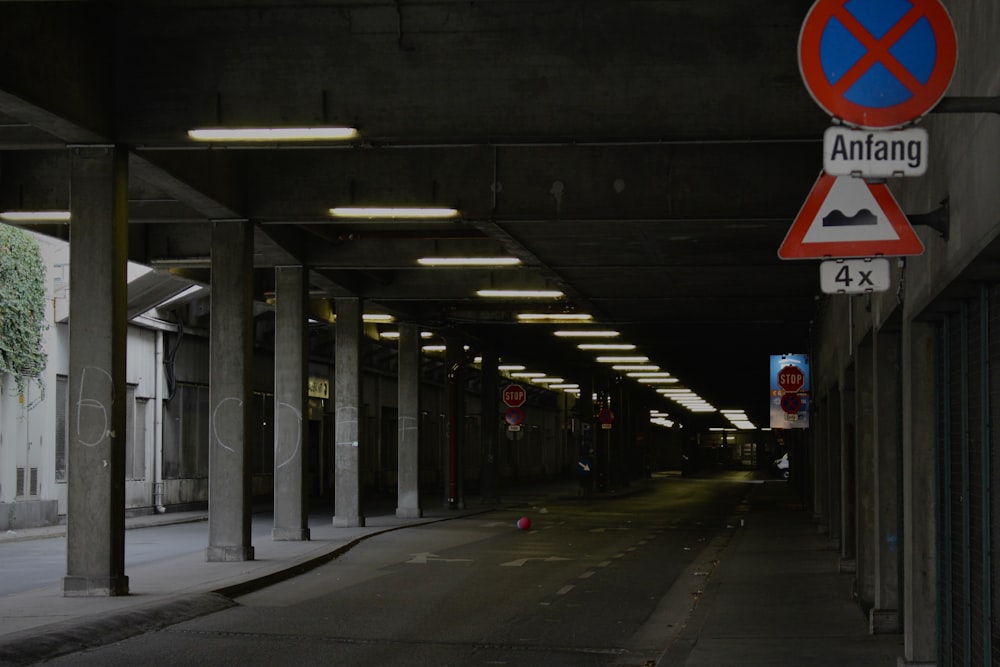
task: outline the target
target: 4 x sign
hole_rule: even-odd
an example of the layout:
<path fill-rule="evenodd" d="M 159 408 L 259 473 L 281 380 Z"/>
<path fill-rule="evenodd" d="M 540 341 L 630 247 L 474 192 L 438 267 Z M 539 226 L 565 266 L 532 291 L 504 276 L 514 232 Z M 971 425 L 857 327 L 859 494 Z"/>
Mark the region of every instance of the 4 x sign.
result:
<path fill-rule="evenodd" d="M 820 276 L 821 290 L 828 294 L 859 294 L 869 292 L 887 291 L 891 284 L 889 261 L 884 258 L 868 258 L 866 259 L 847 259 L 832 261 L 825 261 L 820 264 Z"/>

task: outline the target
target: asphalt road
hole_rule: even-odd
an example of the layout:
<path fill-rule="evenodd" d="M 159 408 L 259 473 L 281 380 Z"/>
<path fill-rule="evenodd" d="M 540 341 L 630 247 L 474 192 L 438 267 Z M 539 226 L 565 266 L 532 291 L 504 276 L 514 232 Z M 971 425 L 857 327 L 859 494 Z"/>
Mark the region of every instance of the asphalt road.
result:
<path fill-rule="evenodd" d="M 735 529 L 733 516 L 748 490 L 742 475 L 710 479 L 658 479 L 645 490 L 620 498 L 556 499 L 543 506 L 493 512 L 392 532 L 367 540 L 331 563 L 291 580 L 238 598 L 236 607 L 117 643 L 52 660 L 51 665 L 170 665 L 198 663 L 212 665 L 340 665 L 363 666 L 520 665 L 571 666 L 651 664 L 650 639 L 666 648 L 672 630 L 662 624 L 664 604 L 691 607 L 691 594 L 668 595 L 679 577 L 692 577 L 691 564 L 710 542 L 722 540 Z M 519 516 L 529 516 L 533 526 L 526 532 L 515 527 Z"/>

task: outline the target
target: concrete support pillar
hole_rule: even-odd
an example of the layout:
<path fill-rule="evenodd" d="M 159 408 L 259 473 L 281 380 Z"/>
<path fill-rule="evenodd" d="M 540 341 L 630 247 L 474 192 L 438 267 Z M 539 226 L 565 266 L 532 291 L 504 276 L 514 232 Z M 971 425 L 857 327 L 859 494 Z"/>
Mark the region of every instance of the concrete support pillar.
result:
<path fill-rule="evenodd" d="M 499 381 L 499 358 L 495 349 L 487 348 L 482 351 L 481 372 L 481 433 L 483 452 L 483 459 L 481 477 L 481 494 L 483 503 L 498 503 L 500 499 L 498 484 L 499 431 L 500 425 L 498 399 L 500 394 Z"/>
<path fill-rule="evenodd" d="M 338 298 L 336 302 L 335 421 L 335 513 L 333 524 L 337 527 L 358 527 L 366 525 L 361 506 L 360 431 L 362 415 L 362 379 L 361 356 L 362 330 L 362 304 L 359 298 Z"/>
<path fill-rule="evenodd" d="M 276 300 L 274 370 L 274 438 L 274 513 L 273 540 L 309 540 L 307 495 L 305 485 L 305 448 L 306 418 L 308 414 L 308 350 L 307 307 L 308 287 L 305 268 L 301 266 L 275 267 L 275 294 Z"/>
<path fill-rule="evenodd" d="M 830 393 L 827 447 L 828 461 L 827 465 L 829 498 L 829 534 L 831 547 L 839 551 L 841 547 L 842 535 L 842 523 L 841 518 L 843 514 L 841 488 L 842 435 L 843 421 L 841 410 L 842 399 L 840 385 L 833 387 Z"/>
<path fill-rule="evenodd" d="M 875 557 L 874 551 L 877 543 L 875 532 L 875 490 L 876 480 L 874 476 L 876 449 L 874 395 L 875 373 L 873 336 L 867 336 L 856 350 L 854 403 L 856 418 L 856 456 L 855 519 L 857 552 L 856 583 L 857 600 L 863 609 L 869 609 L 874 605 Z"/>
<path fill-rule="evenodd" d="M 128 579 L 124 573 L 124 549 L 126 373 L 127 236 L 128 154 L 124 148 L 107 146 L 80 146 L 71 148 L 71 206 L 70 281 L 73 297 L 70 303 L 68 487 L 67 524 L 67 569 L 63 587 L 65 597 L 128 595 Z"/>
<path fill-rule="evenodd" d="M 899 632 L 899 573 L 900 551 L 898 547 L 899 527 L 899 503 L 898 454 L 901 444 L 901 405 L 899 332 L 879 332 L 876 338 L 874 363 L 876 372 L 874 389 L 876 440 L 877 451 L 874 461 L 874 534 L 875 540 L 874 605 L 870 612 L 870 630 L 873 634 Z"/>
<path fill-rule="evenodd" d="M 937 660 L 937 576 L 936 519 L 938 514 L 936 480 L 935 416 L 937 411 L 935 400 L 935 370 L 938 366 L 935 353 L 935 325 L 912 321 L 903 331 L 902 345 L 903 447 L 902 455 L 903 513 L 903 588 L 904 656 L 898 661 L 902 665 L 935 665 Z"/>
<path fill-rule="evenodd" d="M 829 456 L 829 421 L 830 417 L 829 400 L 827 396 L 823 394 L 817 404 L 819 409 L 815 411 L 811 418 L 815 420 L 815 426 L 813 432 L 812 444 L 814 451 L 811 458 L 813 471 L 813 518 L 817 525 L 817 534 L 828 534 L 830 525 L 829 510 L 829 476 L 828 472 Z"/>
<path fill-rule="evenodd" d="M 448 400 L 447 413 L 447 457 L 448 463 L 445 493 L 445 507 L 453 509 L 465 509 L 464 486 L 464 429 L 465 405 L 464 378 L 465 354 L 463 341 L 452 335 L 446 342 L 446 359 Z"/>
<path fill-rule="evenodd" d="M 420 337 L 417 325 L 402 322 L 399 326 L 398 357 L 398 438 L 397 503 L 396 516 L 400 518 L 421 518 L 422 510 L 419 493 L 420 487 L 419 471 L 420 377 Z"/>
<path fill-rule="evenodd" d="M 855 376 L 854 365 L 844 371 L 844 382 L 841 386 L 840 435 L 839 445 L 840 451 L 840 523 L 841 527 L 840 538 L 840 571 L 851 573 L 856 572 L 857 558 L 856 492 L 856 418 L 853 380 Z"/>
<path fill-rule="evenodd" d="M 209 426 L 209 545 L 206 553 L 208 562 L 220 562 L 253 560 L 254 550 L 251 544 L 251 478 L 249 448 L 251 432 L 253 324 L 252 318 L 253 228 L 248 220 L 212 222 L 211 254 L 212 262 L 211 280 Z"/>

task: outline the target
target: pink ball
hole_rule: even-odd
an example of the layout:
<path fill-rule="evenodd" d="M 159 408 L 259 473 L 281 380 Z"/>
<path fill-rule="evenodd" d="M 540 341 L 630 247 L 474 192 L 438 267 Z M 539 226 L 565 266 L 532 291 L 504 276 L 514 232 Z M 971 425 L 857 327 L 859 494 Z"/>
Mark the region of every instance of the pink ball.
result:
<path fill-rule="evenodd" d="M 531 527 L 531 519 L 525 516 L 518 519 L 517 523 L 517 527 L 519 530 L 528 531 Z"/>

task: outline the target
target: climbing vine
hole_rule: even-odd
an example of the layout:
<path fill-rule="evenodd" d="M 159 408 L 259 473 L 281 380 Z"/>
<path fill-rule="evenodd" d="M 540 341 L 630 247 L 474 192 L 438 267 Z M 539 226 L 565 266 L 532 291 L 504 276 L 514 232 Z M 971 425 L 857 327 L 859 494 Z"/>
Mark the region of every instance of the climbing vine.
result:
<path fill-rule="evenodd" d="M 0 224 L 0 375 L 12 374 L 22 401 L 30 381 L 35 380 L 42 394 L 28 408 L 41 401 L 44 394 L 44 372 L 47 360 L 43 345 L 43 333 L 47 327 L 45 315 L 45 271 L 37 241 L 24 231 L 7 225 Z"/>

